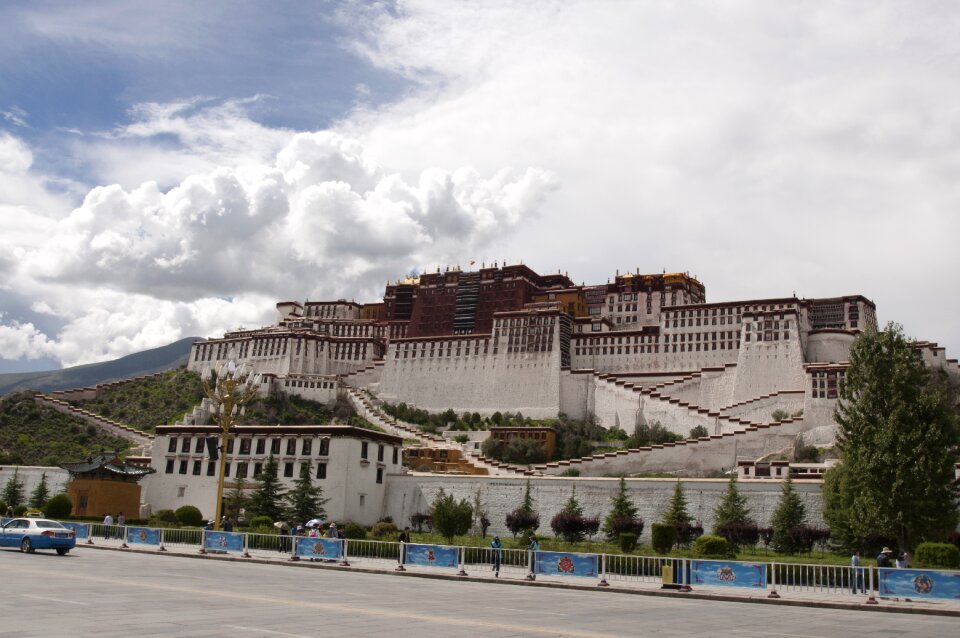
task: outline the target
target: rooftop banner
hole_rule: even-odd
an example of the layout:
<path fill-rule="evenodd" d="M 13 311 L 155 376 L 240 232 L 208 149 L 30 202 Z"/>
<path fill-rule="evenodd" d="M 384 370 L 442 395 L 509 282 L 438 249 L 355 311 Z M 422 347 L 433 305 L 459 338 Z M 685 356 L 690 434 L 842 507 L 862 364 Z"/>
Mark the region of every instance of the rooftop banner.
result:
<path fill-rule="evenodd" d="M 896 569 L 880 568 L 878 589 L 881 596 L 890 595 L 914 598 L 921 597 L 960 600 L 960 572 L 908 569 Z"/>
<path fill-rule="evenodd" d="M 160 545 L 160 529 L 156 529 L 143 527 L 127 527 L 126 542 L 129 544 Z"/>
<path fill-rule="evenodd" d="M 323 560 L 338 560 L 342 558 L 343 554 L 343 541 L 338 539 L 334 539 L 315 537 L 298 537 L 296 540 L 296 555 L 303 558 Z"/>
<path fill-rule="evenodd" d="M 204 549 L 223 552 L 242 552 L 244 548 L 244 537 L 243 533 L 215 531 L 204 531 Z"/>
<path fill-rule="evenodd" d="M 765 589 L 767 584 L 766 567 L 765 563 L 750 563 L 727 561 L 693 560 L 691 564 L 691 584 L 695 584 L 711 586 L 738 587 Z"/>
<path fill-rule="evenodd" d="M 535 553 L 534 574 L 584 577 L 595 578 L 599 576 L 599 569 L 600 557 L 596 554 L 578 554 L 563 552 L 555 552 L 539 551 Z"/>
<path fill-rule="evenodd" d="M 457 568 L 459 557 L 459 548 L 446 546 L 419 544 L 406 544 L 404 555 L 404 564 L 418 565 L 434 567 Z"/>

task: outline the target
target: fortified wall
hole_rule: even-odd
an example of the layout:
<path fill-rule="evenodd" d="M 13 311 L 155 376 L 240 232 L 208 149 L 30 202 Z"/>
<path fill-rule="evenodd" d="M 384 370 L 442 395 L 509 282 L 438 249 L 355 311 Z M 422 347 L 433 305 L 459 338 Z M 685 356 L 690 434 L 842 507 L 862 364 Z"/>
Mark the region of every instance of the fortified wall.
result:
<path fill-rule="evenodd" d="M 610 510 L 612 498 L 619 490 L 619 478 L 536 477 L 531 479 L 500 477 L 466 477 L 415 474 L 389 477 L 384 513 L 400 526 L 408 525 L 412 514 L 426 512 L 441 488 L 456 499 L 473 503 L 478 494 L 492 524 L 489 533 L 507 537 L 511 535 L 504 522 L 506 515 L 521 504 L 528 479 L 535 507 L 540 515 L 540 533 L 551 536 L 550 521 L 563 507 L 575 489 L 575 494 L 586 516 L 598 516 L 602 520 Z M 660 521 L 670 502 L 676 485 L 676 479 L 627 479 L 626 484 L 629 495 L 645 524 L 642 540 L 649 542 L 652 524 Z M 699 520 L 708 534 L 713 526 L 713 513 L 727 488 L 727 479 L 690 479 L 682 481 L 688 504 L 688 512 L 694 520 Z M 746 498 L 752 516 L 760 526 L 769 526 L 782 490 L 782 482 L 767 480 L 740 480 L 737 489 Z M 794 481 L 793 485 L 806 509 L 808 525 L 823 527 L 821 481 Z"/>

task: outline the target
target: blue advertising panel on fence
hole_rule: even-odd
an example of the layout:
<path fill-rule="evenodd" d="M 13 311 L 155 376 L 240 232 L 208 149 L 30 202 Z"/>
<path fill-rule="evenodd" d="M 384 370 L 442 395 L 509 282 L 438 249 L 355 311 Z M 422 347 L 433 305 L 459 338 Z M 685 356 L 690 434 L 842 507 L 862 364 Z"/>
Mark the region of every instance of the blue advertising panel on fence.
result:
<path fill-rule="evenodd" d="M 767 583 L 765 564 L 759 563 L 745 563 L 721 561 L 693 560 L 691 567 L 691 576 L 692 584 L 756 588 L 765 588 Z"/>
<path fill-rule="evenodd" d="M 127 527 L 127 537 L 126 542 L 131 544 L 160 545 L 160 530 L 156 529 L 140 527 Z"/>
<path fill-rule="evenodd" d="M 303 537 L 297 539 L 297 543 L 296 554 L 301 557 L 325 560 L 333 560 L 342 558 L 342 552 L 343 540 L 314 537 Z"/>
<path fill-rule="evenodd" d="M 90 534 L 90 528 L 89 524 L 73 522 L 62 522 L 61 524 L 66 528 L 74 530 L 77 539 L 89 538 Z"/>
<path fill-rule="evenodd" d="M 404 564 L 422 565 L 426 566 L 456 568 L 458 567 L 459 548 L 435 545 L 411 544 L 407 544 L 405 548 Z"/>
<path fill-rule="evenodd" d="M 243 540 L 244 536 L 242 533 L 215 531 L 206 531 L 204 538 L 204 549 L 227 551 L 234 551 L 239 552 L 243 551 Z"/>
<path fill-rule="evenodd" d="M 946 572 L 927 570 L 897 569 L 889 569 L 881 568 L 879 572 L 879 595 L 892 595 L 908 597 L 918 597 L 960 600 L 960 572 Z"/>
<path fill-rule="evenodd" d="M 597 577 L 599 572 L 599 555 L 574 554 L 561 552 L 551 552 L 541 551 L 535 553 L 534 566 L 534 574 L 586 577 Z"/>

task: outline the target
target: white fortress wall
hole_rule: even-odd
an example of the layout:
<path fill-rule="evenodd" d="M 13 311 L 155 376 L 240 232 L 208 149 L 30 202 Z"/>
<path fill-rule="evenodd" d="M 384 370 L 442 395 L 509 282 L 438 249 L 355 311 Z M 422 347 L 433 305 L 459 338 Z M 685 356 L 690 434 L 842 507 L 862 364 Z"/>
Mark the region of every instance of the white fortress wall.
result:
<path fill-rule="evenodd" d="M 674 382 L 666 384 L 659 390 L 661 397 L 674 398 L 689 404 L 700 405 L 701 391 L 701 377 L 698 375 L 691 378 L 683 378 Z"/>
<path fill-rule="evenodd" d="M 731 406 L 723 410 L 724 415 L 735 417 L 754 422 L 769 422 L 773 420 L 772 414 L 778 410 L 784 411 L 791 415 L 805 409 L 806 393 L 801 390 L 796 391 L 786 391 Z"/>
<path fill-rule="evenodd" d="M 705 368 L 701 372 L 699 387 L 700 394 L 696 401 L 699 406 L 713 410 L 717 410 L 730 404 L 733 396 L 736 376 L 736 364 L 728 364 L 722 367 Z"/>
<path fill-rule="evenodd" d="M 492 525 L 488 533 L 510 538 L 505 522 L 505 515 L 520 506 L 528 479 L 507 477 L 462 477 L 413 474 L 389 477 L 384 514 L 391 517 L 398 526 L 409 525 L 411 514 L 426 512 L 441 488 L 458 500 L 462 499 L 472 503 L 478 491 Z M 534 505 L 540 516 L 539 534 L 553 536 L 549 520 L 564 507 L 575 486 L 577 499 L 583 507 L 585 515 L 599 517 L 601 522 L 610 510 L 612 497 L 618 492 L 619 480 L 614 478 L 537 477 L 529 479 Z M 631 499 L 645 523 L 642 539 L 649 543 L 652 524 L 658 522 L 669 505 L 676 483 L 674 479 L 626 479 L 626 485 Z M 727 488 L 727 479 L 683 479 L 683 484 L 690 515 L 703 524 L 705 532 L 709 533 L 713 526 L 713 513 Z M 737 488 L 746 498 L 753 518 L 762 526 L 769 526 L 782 489 L 780 481 L 762 480 L 740 480 Z M 807 525 L 825 526 L 822 516 L 821 486 L 818 481 L 795 481 L 793 486 L 807 510 Z"/>
<path fill-rule="evenodd" d="M 46 475 L 46 484 L 51 497 L 58 494 L 66 492 L 69 481 L 69 472 L 59 467 L 41 466 L 27 466 L 5 465 L 0 468 L 0 485 L 6 486 L 9 480 L 15 476 L 23 485 L 24 505 L 28 504 L 32 493 L 40 483 L 44 475 Z M 69 459 L 73 461 L 80 461 L 83 459 Z"/>
<path fill-rule="evenodd" d="M 736 370 L 736 379 L 733 400 L 739 402 L 783 390 L 803 389 L 806 382 L 803 353 L 800 342 L 796 311 L 750 313 L 744 315 L 743 338 Z"/>
<path fill-rule="evenodd" d="M 856 337 L 854 332 L 843 330 L 824 329 L 808 332 L 805 339 L 806 362 L 810 363 L 819 362 L 839 362 L 848 360 L 850 349 Z"/>
<path fill-rule="evenodd" d="M 567 415 L 570 419 L 585 420 L 592 410 L 593 396 L 593 374 L 589 371 L 580 372 L 565 370 L 560 372 L 560 411 Z"/>
<path fill-rule="evenodd" d="M 405 402 L 429 411 L 438 412 L 451 408 L 458 412 L 469 411 L 488 416 L 497 411 L 521 412 L 525 416 L 540 418 L 556 417 L 560 409 L 560 351 L 508 353 L 502 348 L 495 355 L 487 335 L 444 339 L 414 340 L 392 343 L 389 347 L 379 387 L 380 398 L 391 403 Z M 464 349 L 456 356 L 457 343 Z"/>
<path fill-rule="evenodd" d="M 735 467 L 738 458 L 756 459 L 780 451 L 793 445 L 797 434 L 806 429 L 807 425 L 801 420 L 788 420 L 778 425 L 758 426 L 733 434 L 712 435 L 707 439 L 666 444 L 636 451 L 606 455 L 601 458 L 589 457 L 581 461 L 559 462 L 537 467 L 542 473 L 558 475 L 571 468 L 577 469 L 582 476 L 617 476 L 623 474 L 631 474 L 661 472 L 679 472 L 699 473 L 725 471 Z"/>
<path fill-rule="evenodd" d="M 301 375 L 290 375 L 282 378 L 275 378 L 272 382 L 271 386 L 286 394 L 299 396 L 306 399 L 323 403 L 333 403 L 337 397 L 339 383 L 337 376 Z"/>

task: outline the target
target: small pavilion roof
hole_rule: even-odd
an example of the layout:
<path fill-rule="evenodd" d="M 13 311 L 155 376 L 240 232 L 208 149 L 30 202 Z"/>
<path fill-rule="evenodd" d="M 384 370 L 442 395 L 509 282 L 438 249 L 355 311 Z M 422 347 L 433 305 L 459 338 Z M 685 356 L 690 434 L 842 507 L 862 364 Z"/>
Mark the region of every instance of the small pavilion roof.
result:
<path fill-rule="evenodd" d="M 69 471 L 71 475 L 105 472 L 119 476 L 133 478 L 139 478 L 155 472 L 154 468 L 125 463 L 114 453 L 102 453 L 78 462 L 61 464 L 60 467 Z"/>

